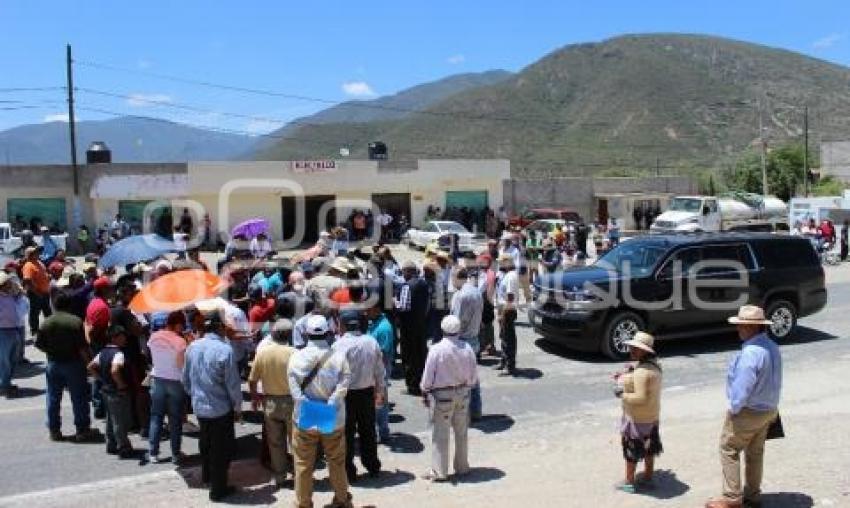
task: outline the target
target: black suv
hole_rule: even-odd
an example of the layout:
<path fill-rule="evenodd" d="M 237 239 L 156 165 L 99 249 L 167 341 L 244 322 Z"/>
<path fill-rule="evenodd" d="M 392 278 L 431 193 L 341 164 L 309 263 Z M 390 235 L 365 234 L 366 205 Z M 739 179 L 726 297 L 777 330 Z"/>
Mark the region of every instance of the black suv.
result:
<path fill-rule="evenodd" d="M 601 351 L 611 359 L 625 358 L 629 349 L 624 343 L 639 330 L 651 332 L 659 339 L 703 335 L 731 331 L 726 318 L 737 313 L 738 306 L 749 303 L 762 306 L 771 322 L 770 331 L 779 342 L 791 334 L 799 317 L 813 314 L 825 306 L 827 299 L 823 268 L 809 239 L 763 233 L 701 233 L 681 235 L 653 235 L 629 239 L 607 253 L 591 266 L 554 272 L 538 278 L 533 287 L 534 303 L 529 312 L 529 318 L 535 331 L 544 338 L 583 351 Z"/>

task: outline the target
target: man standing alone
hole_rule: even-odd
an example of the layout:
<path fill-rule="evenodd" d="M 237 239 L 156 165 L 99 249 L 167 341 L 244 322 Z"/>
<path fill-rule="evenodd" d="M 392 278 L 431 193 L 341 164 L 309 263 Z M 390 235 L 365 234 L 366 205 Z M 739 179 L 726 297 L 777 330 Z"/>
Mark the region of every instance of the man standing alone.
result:
<path fill-rule="evenodd" d="M 729 406 L 720 441 L 720 451 L 723 474 L 723 497 L 706 503 L 706 508 L 739 508 L 745 504 L 756 505 L 760 503 L 764 448 L 768 430 L 777 418 L 782 381 L 782 361 L 778 346 L 767 336 L 766 327 L 772 323 L 765 318 L 763 309 L 750 304 L 740 308 L 737 316 L 729 318 L 730 323 L 736 325 L 743 347 L 731 360 L 727 377 L 727 395 Z M 740 454 L 743 450 L 746 456 L 746 481 L 743 489 L 741 483 Z"/>
<path fill-rule="evenodd" d="M 479 383 L 475 355 L 470 346 L 459 338 L 461 326 L 460 320 L 453 314 L 444 318 L 441 324 L 444 338 L 430 349 L 421 383 L 424 404 L 429 408 L 430 422 L 432 426 L 432 452 L 431 469 L 423 476 L 427 481 L 446 481 L 448 477 L 448 449 L 450 428 L 454 431 L 455 445 L 454 470 L 456 475 L 462 475 L 469 472 L 467 436 L 469 417 L 470 388 Z"/>
<path fill-rule="evenodd" d="M 218 502 L 234 493 L 235 489 L 228 485 L 228 470 L 235 442 L 234 421 L 241 418 L 241 405 L 242 401 L 241 382 L 233 350 L 225 341 L 224 309 L 216 308 L 204 313 L 205 336 L 193 342 L 187 348 L 182 381 L 186 391 L 190 395 L 193 409 L 200 424 L 200 434 L 199 447 L 202 459 L 202 481 L 210 484 L 210 501 Z"/>

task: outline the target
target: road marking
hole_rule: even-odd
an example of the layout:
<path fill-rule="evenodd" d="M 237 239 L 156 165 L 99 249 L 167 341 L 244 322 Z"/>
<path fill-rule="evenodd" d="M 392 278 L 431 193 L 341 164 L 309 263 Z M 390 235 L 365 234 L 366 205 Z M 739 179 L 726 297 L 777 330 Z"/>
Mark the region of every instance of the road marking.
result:
<path fill-rule="evenodd" d="M 110 491 L 117 488 L 134 486 L 143 483 L 147 483 L 170 479 L 182 479 L 177 471 L 172 470 L 154 472 L 138 475 L 126 476 L 86 483 L 77 484 L 8 496 L 0 498 L 0 506 L 6 506 L 14 504 L 22 504 L 47 498 L 55 500 L 61 499 L 67 496 L 89 492 Z"/>

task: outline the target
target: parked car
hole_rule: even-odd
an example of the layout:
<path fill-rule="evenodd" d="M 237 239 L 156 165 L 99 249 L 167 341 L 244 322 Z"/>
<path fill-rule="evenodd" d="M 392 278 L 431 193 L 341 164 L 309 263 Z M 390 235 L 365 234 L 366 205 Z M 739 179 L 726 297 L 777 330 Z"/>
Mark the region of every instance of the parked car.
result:
<path fill-rule="evenodd" d="M 23 247 L 24 241 L 20 236 L 13 235 L 10 223 L 0 223 L 0 253 L 12 254 L 19 250 Z M 66 249 L 68 235 L 65 233 L 60 234 L 55 234 L 49 235 L 59 249 Z M 32 239 L 37 245 L 41 245 L 43 241 L 41 235 L 35 234 Z"/>
<path fill-rule="evenodd" d="M 767 233 L 703 233 L 682 235 L 649 235 L 635 238 L 611 250 L 591 266 L 561 271 L 539 277 L 533 286 L 534 298 L 529 317 L 534 330 L 546 339 L 580 350 L 601 352 L 613 359 L 624 359 L 629 351 L 625 344 L 638 330 L 649 331 L 661 339 L 714 334 L 732 330 L 726 320 L 741 305 L 748 303 L 762 305 L 771 324 L 768 331 L 780 342 L 792 335 L 799 318 L 815 313 L 825 306 L 827 301 L 823 270 L 815 251 L 808 239 Z"/>
<path fill-rule="evenodd" d="M 562 219 L 540 219 L 528 224 L 524 229 L 528 237 L 539 233 L 542 239 L 543 238 L 549 237 L 554 231 L 556 227 L 566 227 L 568 228 L 575 225 L 573 223 L 569 223 Z"/>
<path fill-rule="evenodd" d="M 510 217 L 508 221 L 508 225 L 513 228 L 524 228 L 535 221 L 545 219 L 555 219 L 562 220 L 566 222 L 571 222 L 578 223 L 582 220 L 579 214 L 574 210 L 567 208 L 537 208 L 528 210 L 517 216 Z"/>
<path fill-rule="evenodd" d="M 459 235 L 458 244 L 460 252 L 467 252 L 473 250 L 472 240 L 474 235 L 470 232 L 462 225 L 453 221 L 429 221 L 420 229 L 412 228 L 407 231 L 407 241 L 409 246 L 423 249 L 432 244 L 436 246 L 440 237 L 451 234 L 455 234 Z"/>

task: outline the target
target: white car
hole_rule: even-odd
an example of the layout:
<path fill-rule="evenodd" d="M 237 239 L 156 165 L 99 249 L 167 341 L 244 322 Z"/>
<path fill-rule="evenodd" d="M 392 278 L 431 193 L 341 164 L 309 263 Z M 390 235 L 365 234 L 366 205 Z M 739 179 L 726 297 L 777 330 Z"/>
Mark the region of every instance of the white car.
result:
<path fill-rule="evenodd" d="M 10 223 L 0 223 L 0 253 L 13 254 L 23 246 L 23 241 L 20 236 L 13 236 Z M 68 236 L 66 232 L 62 234 L 53 234 L 51 236 L 58 249 L 66 250 L 67 240 Z M 32 238 L 37 245 L 41 245 L 43 241 L 40 234 L 35 234 Z"/>
<path fill-rule="evenodd" d="M 412 247 L 425 249 L 429 244 L 437 244 L 440 237 L 448 234 L 455 233 L 459 235 L 459 251 L 464 252 L 473 251 L 472 239 L 474 235 L 468 231 L 465 227 L 458 223 L 453 221 L 428 221 L 421 229 L 413 228 L 409 229 L 407 233 L 408 237 L 408 244 Z"/>

